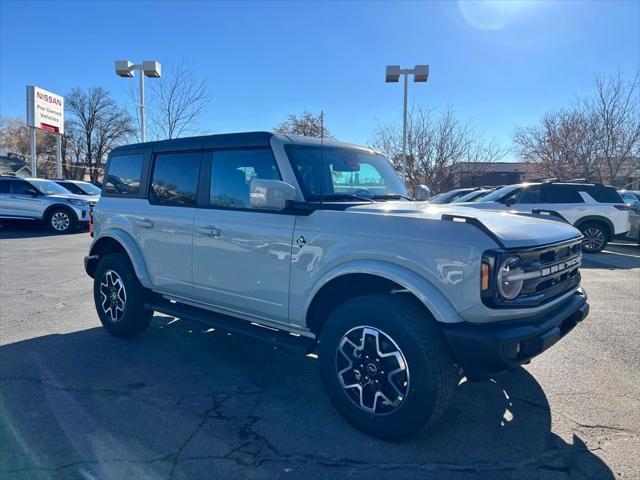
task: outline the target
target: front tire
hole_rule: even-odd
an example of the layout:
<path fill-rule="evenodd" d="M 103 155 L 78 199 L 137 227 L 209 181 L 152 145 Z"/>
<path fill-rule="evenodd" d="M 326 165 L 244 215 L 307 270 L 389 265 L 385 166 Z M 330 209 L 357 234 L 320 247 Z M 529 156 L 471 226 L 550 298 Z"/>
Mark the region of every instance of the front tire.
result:
<path fill-rule="evenodd" d="M 335 407 L 346 420 L 360 430 L 372 436 L 385 439 L 398 439 L 411 436 L 435 422 L 445 411 L 457 384 L 458 376 L 448 345 L 436 322 L 424 308 L 411 299 L 401 295 L 375 294 L 355 298 L 338 307 L 330 316 L 322 332 L 319 347 L 322 376 L 326 391 Z"/>
<path fill-rule="evenodd" d="M 123 254 L 118 253 L 107 256 L 101 259 L 96 269 L 94 280 L 94 302 L 101 322 L 105 329 L 111 334 L 118 337 L 129 337 L 137 335 L 147 329 L 153 316 L 153 311 L 144 309 L 144 289 L 138 280 L 129 259 Z"/>
<path fill-rule="evenodd" d="M 583 235 L 582 251 L 586 253 L 599 253 L 605 248 L 608 242 L 609 234 L 608 230 L 601 222 L 588 222 L 579 227 Z"/>
<path fill-rule="evenodd" d="M 65 234 L 75 230 L 77 226 L 77 219 L 74 213 L 65 208 L 54 208 L 47 216 L 47 227 L 53 232 L 60 234 Z"/>

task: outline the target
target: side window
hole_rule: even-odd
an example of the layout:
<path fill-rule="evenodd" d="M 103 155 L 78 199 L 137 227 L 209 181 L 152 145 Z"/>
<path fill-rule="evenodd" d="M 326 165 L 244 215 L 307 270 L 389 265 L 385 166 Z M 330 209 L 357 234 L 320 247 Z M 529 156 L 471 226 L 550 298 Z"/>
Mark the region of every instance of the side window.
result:
<path fill-rule="evenodd" d="M 250 199 L 250 185 L 252 179 L 271 179 L 280 180 L 280 176 L 271 149 L 242 149 L 240 150 L 214 151 L 213 156 L 210 189 L 210 205 L 215 207 L 238 208 L 251 208 Z"/>
<path fill-rule="evenodd" d="M 70 182 L 59 182 L 59 186 L 60 185 L 72 193 L 77 194 L 84 194 L 84 192 L 78 187 L 74 184 Z"/>
<path fill-rule="evenodd" d="M 0 180 L 0 194 L 5 193 L 5 194 L 9 193 L 10 189 L 10 182 L 5 180 Z"/>
<path fill-rule="evenodd" d="M 584 201 L 580 195 L 578 190 L 576 187 L 569 185 L 552 185 L 554 184 L 546 186 L 544 194 L 544 203 L 584 203 Z"/>
<path fill-rule="evenodd" d="M 11 193 L 15 194 L 32 195 L 38 192 L 36 188 L 26 181 L 15 180 L 11 182 L 12 184 L 11 189 Z"/>
<path fill-rule="evenodd" d="M 530 186 L 521 190 L 517 197 L 516 203 L 521 204 L 533 204 L 540 203 L 540 187 L 536 185 L 534 186 Z"/>
<path fill-rule="evenodd" d="M 151 186 L 149 193 L 149 202 L 156 204 L 183 206 L 191 206 L 196 204 L 201 158 L 202 154 L 198 153 L 173 153 L 156 155 L 153 170 Z"/>
<path fill-rule="evenodd" d="M 138 195 L 140 192 L 140 185 L 144 158 L 142 154 L 134 154 L 132 155 L 120 155 L 112 156 L 110 162 L 109 170 L 104 181 L 104 186 L 105 192 L 110 193 L 128 195 Z"/>
<path fill-rule="evenodd" d="M 616 189 L 612 187 L 598 186 L 589 186 L 591 187 L 581 189 L 593 197 L 597 202 L 602 203 L 622 203 L 622 199 Z"/>

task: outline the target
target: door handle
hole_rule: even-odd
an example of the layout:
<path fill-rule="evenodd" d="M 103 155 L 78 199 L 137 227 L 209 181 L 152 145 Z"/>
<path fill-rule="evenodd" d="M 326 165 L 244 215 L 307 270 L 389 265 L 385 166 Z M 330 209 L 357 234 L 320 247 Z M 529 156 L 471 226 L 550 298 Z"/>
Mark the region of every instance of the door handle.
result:
<path fill-rule="evenodd" d="M 151 220 L 147 219 L 141 219 L 135 221 L 136 226 L 143 228 L 152 228 L 154 224 L 153 223 Z"/>
<path fill-rule="evenodd" d="M 203 227 L 198 227 L 196 228 L 196 232 L 202 235 L 206 236 L 215 237 L 219 237 L 221 234 L 221 230 L 218 228 L 212 225 L 208 225 Z"/>

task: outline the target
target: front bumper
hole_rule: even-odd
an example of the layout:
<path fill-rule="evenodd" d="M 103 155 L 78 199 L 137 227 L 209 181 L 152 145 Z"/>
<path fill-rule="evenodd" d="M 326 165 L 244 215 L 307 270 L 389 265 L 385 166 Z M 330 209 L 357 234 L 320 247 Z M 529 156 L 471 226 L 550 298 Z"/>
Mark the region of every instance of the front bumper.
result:
<path fill-rule="evenodd" d="M 586 294 L 579 288 L 569 300 L 551 311 L 526 320 L 500 322 L 499 324 L 471 324 L 467 323 L 443 325 L 443 330 L 454 356 L 464 371 L 469 380 L 483 380 L 503 371 L 522 365 L 549 348 L 568 333 L 587 316 L 589 309 Z"/>

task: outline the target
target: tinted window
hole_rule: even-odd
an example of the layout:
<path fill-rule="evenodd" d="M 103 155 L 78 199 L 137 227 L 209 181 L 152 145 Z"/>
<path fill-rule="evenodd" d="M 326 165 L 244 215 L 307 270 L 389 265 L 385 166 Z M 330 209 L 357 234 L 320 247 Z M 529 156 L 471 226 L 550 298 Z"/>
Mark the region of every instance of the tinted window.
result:
<path fill-rule="evenodd" d="M 11 188 L 11 193 L 15 194 L 19 194 L 32 195 L 38 191 L 34 186 L 29 183 L 25 181 L 13 181 Z"/>
<path fill-rule="evenodd" d="M 156 156 L 154 166 L 151 187 L 149 194 L 149 200 L 153 203 L 157 203 L 169 205 L 195 205 L 197 197 L 197 191 L 200 167 L 201 153 L 177 153 L 175 154 L 160 154 Z"/>
<path fill-rule="evenodd" d="M 213 156 L 210 193 L 210 202 L 211 206 L 234 208 L 251 208 L 250 199 L 250 183 L 254 178 L 280 180 L 280 176 L 270 149 L 248 149 L 244 150 L 214 151 Z"/>
<path fill-rule="evenodd" d="M 7 181 L 0 180 L 0 193 L 9 193 L 9 189 L 10 183 L 11 182 Z"/>
<path fill-rule="evenodd" d="M 580 190 L 585 191 L 591 196 L 598 202 L 603 203 L 623 203 L 621 198 L 619 194 L 616 189 L 612 187 L 596 186 L 589 186 L 586 188 L 580 188 Z"/>
<path fill-rule="evenodd" d="M 540 202 L 540 188 L 537 184 L 533 186 L 523 187 L 517 196 L 517 204 L 534 204 Z"/>
<path fill-rule="evenodd" d="M 105 191 L 109 193 L 135 195 L 140 194 L 140 186 L 143 162 L 144 159 L 142 154 L 136 154 L 134 155 L 118 155 L 111 157 L 108 174 L 104 181 Z"/>
<path fill-rule="evenodd" d="M 83 195 L 84 193 L 79 187 L 74 184 L 70 182 L 56 182 L 60 185 L 72 193 L 77 194 Z"/>
<path fill-rule="evenodd" d="M 584 203 L 584 201 L 580 195 L 578 187 L 570 185 L 549 185 L 545 187 L 545 203 Z"/>

